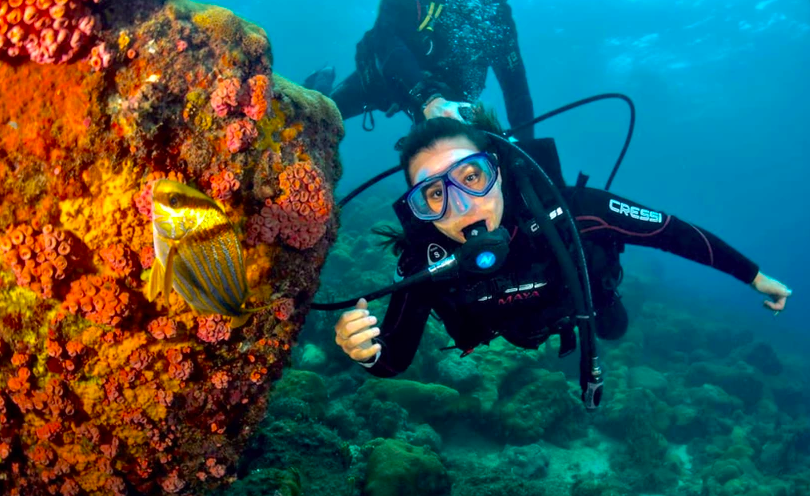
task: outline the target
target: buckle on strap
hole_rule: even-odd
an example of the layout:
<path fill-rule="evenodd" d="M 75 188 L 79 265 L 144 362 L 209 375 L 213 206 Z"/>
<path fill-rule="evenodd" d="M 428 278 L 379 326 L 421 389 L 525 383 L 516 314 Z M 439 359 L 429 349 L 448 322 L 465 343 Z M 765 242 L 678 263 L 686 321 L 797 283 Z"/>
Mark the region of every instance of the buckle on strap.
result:
<path fill-rule="evenodd" d="M 363 115 L 362 128 L 368 132 L 373 131 L 375 127 L 375 123 L 372 109 L 370 109 L 368 105 L 365 105 L 363 109 Z M 367 119 L 370 120 L 370 127 L 367 126 Z"/>

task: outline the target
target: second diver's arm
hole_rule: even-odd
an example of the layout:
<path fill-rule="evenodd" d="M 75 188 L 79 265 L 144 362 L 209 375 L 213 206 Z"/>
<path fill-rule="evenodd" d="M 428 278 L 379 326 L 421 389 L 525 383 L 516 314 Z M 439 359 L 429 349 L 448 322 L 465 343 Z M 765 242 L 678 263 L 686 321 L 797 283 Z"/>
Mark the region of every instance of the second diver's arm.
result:
<path fill-rule="evenodd" d="M 381 73 L 399 102 L 408 105 L 407 111 L 413 115 L 422 112 L 425 105 L 433 99 L 442 96 L 445 86 L 431 79 L 426 71 L 422 68 L 416 55 L 404 40 L 411 29 L 415 33 L 417 28 L 407 19 L 418 19 L 415 3 L 411 1 L 390 0 L 381 2 L 378 17 L 373 30 L 374 50 Z"/>

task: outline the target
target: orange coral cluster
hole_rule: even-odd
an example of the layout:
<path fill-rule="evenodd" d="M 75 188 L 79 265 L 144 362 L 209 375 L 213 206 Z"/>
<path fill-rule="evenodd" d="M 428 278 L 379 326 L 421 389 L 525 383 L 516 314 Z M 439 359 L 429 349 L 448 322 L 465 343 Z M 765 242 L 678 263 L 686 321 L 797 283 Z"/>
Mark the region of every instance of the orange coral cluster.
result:
<path fill-rule="evenodd" d="M 264 117 L 267 109 L 267 99 L 271 97 L 268 93 L 268 88 L 269 78 L 264 75 L 257 75 L 248 80 L 249 91 L 248 96 L 248 101 L 244 107 L 244 113 L 250 118 L 257 121 Z"/>
<path fill-rule="evenodd" d="M 240 181 L 236 179 L 233 173 L 229 170 L 222 170 L 211 176 L 210 181 L 210 197 L 220 200 L 229 200 L 234 192 L 238 190 L 240 186 Z"/>
<path fill-rule="evenodd" d="M 226 144 L 231 153 L 236 153 L 245 150 L 255 141 L 258 136 L 258 132 L 254 124 L 249 119 L 241 119 L 229 124 L 226 129 Z"/>
<path fill-rule="evenodd" d="M 129 277 L 135 269 L 135 259 L 132 250 L 127 246 L 121 243 L 115 243 L 99 250 L 99 254 L 103 261 L 108 271 L 115 277 Z"/>
<path fill-rule="evenodd" d="M 322 173 L 309 162 L 299 162 L 287 168 L 287 169 L 279 175 L 279 184 L 284 193 L 275 201 L 286 210 L 296 212 L 311 222 L 321 222 L 330 216 L 333 201 L 331 191 L 327 186 Z"/>
<path fill-rule="evenodd" d="M 219 81 L 215 89 L 211 94 L 210 103 L 216 115 L 220 117 L 225 117 L 231 111 L 237 107 L 239 103 L 239 94 L 241 86 L 241 82 L 236 78 L 228 78 Z"/>
<path fill-rule="evenodd" d="M 71 60 L 91 38 L 97 35 L 99 29 L 98 22 L 88 7 L 89 0 L 9 0 L 0 2 L 0 47 L 4 55 L 11 58 L 26 56 L 36 63 L 63 63 Z M 91 0 L 97 4 L 98 0 Z"/>
<path fill-rule="evenodd" d="M 122 323 L 130 314 L 132 310 L 131 295 L 129 291 L 121 287 L 118 281 L 109 275 L 102 276 L 92 275 L 90 276 L 83 276 L 78 280 L 71 283 L 70 291 L 66 296 L 62 306 L 74 315 L 78 313 L 94 323 L 116 326 Z"/>
<path fill-rule="evenodd" d="M 177 323 L 173 320 L 169 320 L 166 316 L 162 316 L 148 323 L 148 332 L 156 339 L 161 340 L 174 338 L 177 333 Z"/>
<path fill-rule="evenodd" d="M 3 263 L 10 268 L 16 277 L 18 286 L 30 288 L 44 298 L 50 298 L 54 296 L 54 289 L 70 272 L 73 265 L 69 262 L 75 259 L 73 238 L 60 229 L 56 229 L 50 224 L 43 226 L 41 231 L 36 230 L 28 224 L 9 228 L 4 236 L 0 237 L 0 251 Z"/>
<path fill-rule="evenodd" d="M 271 244 L 278 235 L 287 245 L 299 249 L 311 248 L 321 239 L 326 231 L 326 224 L 332 211 L 332 198 L 331 189 L 327 186 L 322 173 L 309 162 L 299 162 L 285 169 L 279 176 L 279 185 L 283 192 L 275 201 L 267 199 L 260 213 L 253 216 L 249 219 L 247 227 L 248 232 L 247 243 L 255 246 L 259 241 Z"/>
<path fill-rule="evenodd" d="M 210 103 L 216 115 L 220 117 L 225 117 L 240 108 L 246 116 L 255 121 L 261 120 L 265 116 L 267 109 L 267 100 L 273 96 L 270 87 L 270 78 L 262 73 L 249 78 L 245 86 L 238 78 L 228 78 L 219 80 L 215 89 L 211 94 Z"/>
<path fill-rule="evenodd" d="M 197 318 L 198 322 L 197 337 L 205 342 L 214 344 L 220 341 L 226 341 L 230 338 L 231 334 L 229 323 L 220 315 L 210 315 Z"/>

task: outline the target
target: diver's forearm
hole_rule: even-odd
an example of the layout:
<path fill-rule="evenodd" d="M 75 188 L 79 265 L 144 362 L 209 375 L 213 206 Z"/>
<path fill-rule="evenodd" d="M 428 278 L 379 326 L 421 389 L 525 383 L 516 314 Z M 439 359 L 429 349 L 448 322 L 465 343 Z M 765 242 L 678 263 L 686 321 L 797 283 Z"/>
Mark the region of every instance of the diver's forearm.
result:
<path fill-rule="evenodd" d="M 758 266 L 737 250 L 712 233 L 673 216 L 601 190 L 590 188 L 585 188 L 576 193 L 573 210 L 582 235 L 589 236 L 606 236 L 616 242 L 657 248 L 721 271 L 734 277 L 746 284 L 750 284 L 758 272 Z"/>

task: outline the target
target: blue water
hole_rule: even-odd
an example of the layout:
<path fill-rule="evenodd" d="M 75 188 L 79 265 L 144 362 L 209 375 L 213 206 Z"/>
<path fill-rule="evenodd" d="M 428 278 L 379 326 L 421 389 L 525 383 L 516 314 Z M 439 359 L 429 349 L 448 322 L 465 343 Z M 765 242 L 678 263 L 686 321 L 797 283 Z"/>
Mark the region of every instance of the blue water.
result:
<path fill-rule="evenodd" d="M 651 260 L 663 267 L 663 282 L 693 294 L 696 300 L 714 302 L 744 316 L 783 349 L 810 351 L 805 311 L 810 301 L 810 269 L 806 259 L 810 245 L 807 186 L 810 173 L 810 2 L 803 0 L 676 1 L 590 0 L 511 0 L 535 107 L 538 114 L 578 99 L 602 92 L 623 92 L 636 102 L 638 117 L 634 141 L 611 191 L 679 216 L 715 233 L 758 263 L 764 271 L 795 289 L 787 310 L 776 319 L 761 307 L 761 296 L 723 273 L 649 249 L 628 249 L 626 263 Z M 265 28 L 273 46 L 276 72 L 299 83 L 313 70 L 327 63 L 336 66 L 339 81 L 353 70 L 355 44 L 375 20 L 377 0 L 301 0 L 268 4 L 260 0 L 220 1 L 216 2 Z M 567 179 L 573 180 L 580 169 L 592 175 L 592 185 L 603 185 L 622 143 L 627 123 L 627 111 L 621 102 L 602 102 L 538 125 L 537 135 L 556 138 Z M 392 144 L 408 129 L 409 121 L 400 115 L 388 120 L 377 112 L 375 132 L 363 132 L 360 117 L 348 122 L 341 150 L 345 173 L 337 191 L 342 194 L 372 175 L 396 163 Z M 492 73 L 482 100 L 496 107 L 505 120 L 501 93 Z"/>

